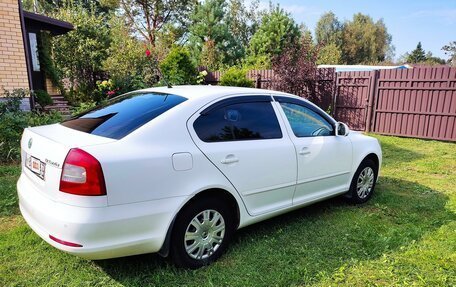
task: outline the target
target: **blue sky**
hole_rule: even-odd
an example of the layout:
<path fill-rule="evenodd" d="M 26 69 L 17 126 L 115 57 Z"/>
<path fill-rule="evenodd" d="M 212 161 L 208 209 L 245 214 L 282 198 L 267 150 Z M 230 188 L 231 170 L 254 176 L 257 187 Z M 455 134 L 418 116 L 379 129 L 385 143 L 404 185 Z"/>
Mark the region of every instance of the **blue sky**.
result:
<path fill-rule="evenodd" d="M 375 20 L 383 18 L 389 32 L 392 36 L 392 42 L 395 47 L 395 57 L 397 58 L 406 52 L 413 50 L 420 40 L 425 51 L 431 51 L 434 55 L 447 59 L 441 48 L 451 41 L 456 41 L 456 0 L 373 0 L 316 0 L 312 1 L 308 0 L 273 0 L 272 3 L 279 3 L 281 7 L 290 12 L 295 20 L 299 23 L 304 23 L 313 31 L 320 16 L 327 11 L 333 11 L 341 21 L 351 19 L 353 14 L 359 12 L 370 15 Z M 269 1 L 261 0 L 260 7 L 268 7 Z"/>

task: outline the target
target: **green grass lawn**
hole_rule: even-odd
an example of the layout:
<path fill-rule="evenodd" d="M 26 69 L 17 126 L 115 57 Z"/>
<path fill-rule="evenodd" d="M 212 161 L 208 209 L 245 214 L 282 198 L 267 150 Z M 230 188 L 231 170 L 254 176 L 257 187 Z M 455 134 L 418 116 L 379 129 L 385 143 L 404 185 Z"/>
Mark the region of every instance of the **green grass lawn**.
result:
<path fill-rule="evenodd" d="M 21 217 L 18 210 L 15 183 L 20 172 L 18 166 L 0 166 L 0 286 L 35 286 L 39 285 L 100 286 L 110 285 L 115 286 L 174 286 L 178 285 L 195 286 L 391 286 L 456 286 L 456 144 L 403 138 L 377 136 L 381 141 L 385 159 L 375 194 L 369 203 L 358 206 L 350 205 L 338 197 L 246 228 L 239 231 L 227 253 L 216 264 L 195 271 L 176 269 L 166 260 L 154 254 L 99 261 L 88 261 L 60 252 L 47 244 L 32 232 Z"/>

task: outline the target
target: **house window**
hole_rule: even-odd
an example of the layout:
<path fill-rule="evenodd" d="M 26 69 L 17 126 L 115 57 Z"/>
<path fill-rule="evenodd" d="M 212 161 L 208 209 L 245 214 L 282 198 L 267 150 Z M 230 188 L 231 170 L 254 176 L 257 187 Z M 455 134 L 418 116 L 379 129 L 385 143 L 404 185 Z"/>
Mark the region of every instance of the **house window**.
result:
<path fill-rule="evenodd" d="M 38 55 L 37 36 L 37 34 L 35 33 L 29 33 L 29 39 L 30 47 L 32 62 L 32 68 L 34 72 L 39 72 L 40 70 L 40 65 Z"/>

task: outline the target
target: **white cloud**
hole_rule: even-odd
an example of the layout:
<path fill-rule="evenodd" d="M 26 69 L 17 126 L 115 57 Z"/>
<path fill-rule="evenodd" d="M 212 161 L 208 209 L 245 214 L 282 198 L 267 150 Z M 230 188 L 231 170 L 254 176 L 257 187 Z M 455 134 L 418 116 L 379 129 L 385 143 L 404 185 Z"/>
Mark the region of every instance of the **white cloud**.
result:
<path fill-rule="evenodd" d="M 283 9 L 295 15 L 299 15 L 301 17 L 309 16 L 316 17 L 314 16 L 319 16 L 325 12 L 319 8 L 309 6 L 299 5 L 285 5 L 284 4 Z"/>
<path fill-rule="evenodd" d="M 414 12 L 407 17 L 405 18 L 426 18 L 429 20 L 436 20 L 445 24 L 452 25 L 452 24 L 456 24 L 456 9 L 439 9 L 437 10 L 422 10 Z"/>

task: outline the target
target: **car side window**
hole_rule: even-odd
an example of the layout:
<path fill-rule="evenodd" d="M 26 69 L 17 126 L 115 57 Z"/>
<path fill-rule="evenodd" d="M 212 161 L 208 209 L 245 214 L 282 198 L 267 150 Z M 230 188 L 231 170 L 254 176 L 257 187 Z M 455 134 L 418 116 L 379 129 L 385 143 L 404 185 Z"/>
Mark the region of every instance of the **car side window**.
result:
<path fill-rule="evenodd" d="M 325 136 L 329 136 L 334 135 L 334 131 L 333 127 L 327 120 L 317 113 L 306 107 L 301 105 L 291 103 L 281 102 L 280 104 L 285 114 L 296 137 L 306 137 Z"/>
<path fill-rule="evenodd" d="M 270 101 L 263 101 L 261 102 L 248 102 L 228 104 L 211 110 L 207 113 L 202 113 L 194 123 L 194 128 L 198 136 L 202 141 L 209 142 L 217 142 L 232 141 L 249 140 L 272 139 L 282 138 L 282 132 L 277 117 Z"/>

